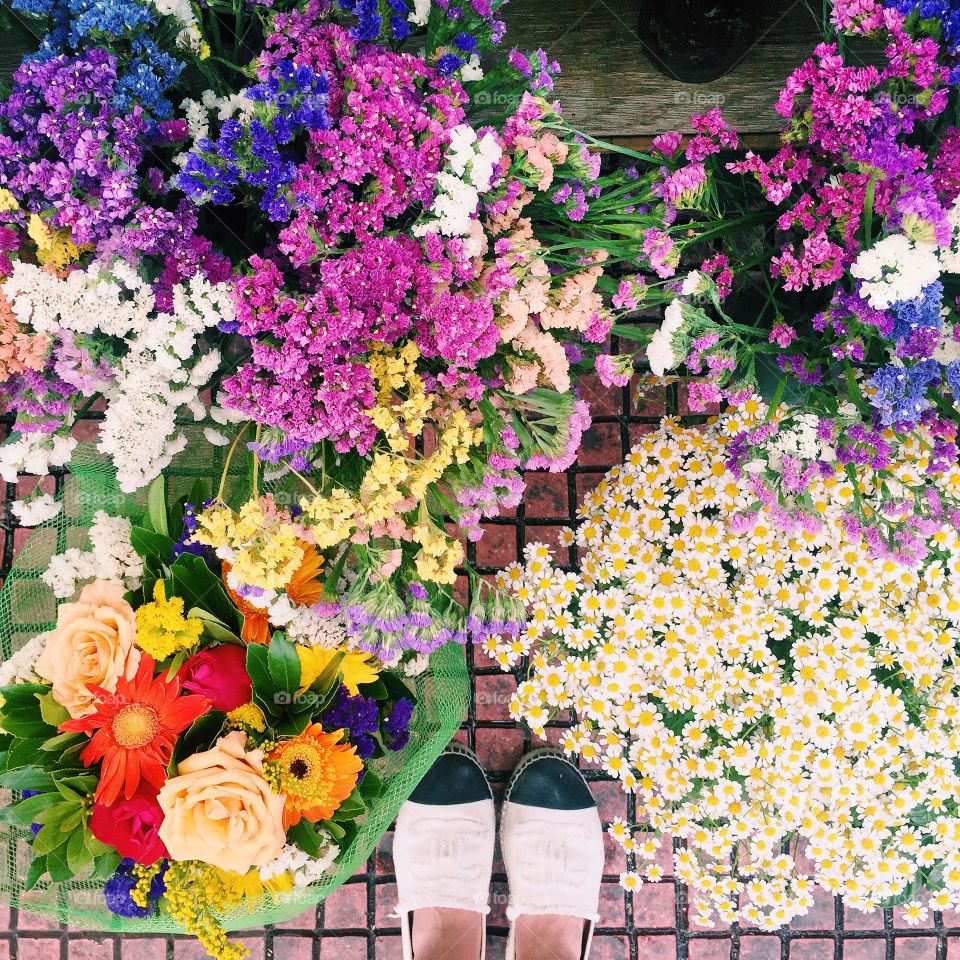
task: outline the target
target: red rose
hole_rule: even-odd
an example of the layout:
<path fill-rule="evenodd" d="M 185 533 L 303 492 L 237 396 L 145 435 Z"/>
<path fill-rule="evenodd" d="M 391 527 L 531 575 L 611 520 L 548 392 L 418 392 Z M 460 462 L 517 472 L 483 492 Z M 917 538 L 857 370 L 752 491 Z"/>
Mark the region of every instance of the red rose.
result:
<path fill-rule="evenodd" d="M 228 712 L 251 701 L 252 685 L 246 670 L 246 656 L 244 648 L 231 644 L 223 644 L 218 646 L 206 648 L 185 661 L 178 674 L 184 690 L 205 696 L 210 700 L 213 709 Z"/>
<path fill-rule="evenodd" d="M 90 831 L 98 840 L 115 848 L 121 856 L 130 858 L 141 864 L 151 864 L 169 855 L 157 832 L 165 816 L 157 800 L 157 790 L 142 784 L 129 800 L 122 797 L 111 805 L 94 803 L 89 822 Z"/>

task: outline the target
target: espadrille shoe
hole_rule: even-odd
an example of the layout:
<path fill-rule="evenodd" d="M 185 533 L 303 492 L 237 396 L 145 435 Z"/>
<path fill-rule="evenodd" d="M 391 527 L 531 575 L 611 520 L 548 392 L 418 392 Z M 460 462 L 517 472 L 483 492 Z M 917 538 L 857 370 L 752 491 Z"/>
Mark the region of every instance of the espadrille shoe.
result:
<path fill-rule="evenodd" d="M 604 862 L 603 832 L 596 803 L 581 772 L 557 751 L 545 750 L 528 754 L 516 768 L 507 790 L 500 824 L 500 841 L 510 889 L 510 903 L 507 914 L 510 924 L 505 960 L 587 960 L 597 919 Z"/>
<path fill-rule="evenodd" d="M 400 919 L 404 960 L 483 960 L 496 827 L 493 795 L 484 773 L 472 751 L 453 743 L 440 757 L 399 812 L 394 837 L 394 857 L 398 890 L 397 914 Z"/>

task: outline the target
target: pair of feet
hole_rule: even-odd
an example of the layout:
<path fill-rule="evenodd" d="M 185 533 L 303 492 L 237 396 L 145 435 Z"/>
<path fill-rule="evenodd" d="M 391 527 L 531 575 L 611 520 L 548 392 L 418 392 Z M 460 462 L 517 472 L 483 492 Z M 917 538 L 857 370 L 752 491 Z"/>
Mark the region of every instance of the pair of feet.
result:
<path fill-rule="evenodd" d="M 554 751 L 539 751 L 526 756 L 514 772 L 506 792 L 500 823 L 501 848 L 510 888 L 507 960 L 586 960 L 597 915 L 604 860 L 602 829 L 595 801 L 579 770 Z M 496 835 L 496 821 L 492 791 L 474 754 L 455 743 L 444 752 L 401 810 L 396 825 L 394 848 L 404 960 L 481 960 L 485 955 L 485 919 L 489 909 L 490 885 Z"/>

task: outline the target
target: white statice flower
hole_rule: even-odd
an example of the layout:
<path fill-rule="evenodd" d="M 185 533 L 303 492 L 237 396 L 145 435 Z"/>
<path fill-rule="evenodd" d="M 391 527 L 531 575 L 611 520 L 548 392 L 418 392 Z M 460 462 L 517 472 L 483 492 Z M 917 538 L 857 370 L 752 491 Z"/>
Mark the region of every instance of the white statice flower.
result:
<path fill-rule="evenodd" d="M 801 414 L 791 418 L 788 424 L 781 428 L 772 440 L 767 443 L 764 448 L 770 468 L 778 471 L 785 456 L 805 463 L 815 461 L 833 462 L 836 456 L 836 451 L 832 445 L 820 439 L 818 435 L 819 417 L 813 414 Z"/>
<path fill-rule="evenodd" d="M 414 226 L 414 232 L 418 237 L 436 229 L 445 236 L 467 236 L 471 234 L 481 195 L 490 189 L 497 166 L 502 158 L 502 149 L 494 136 L 489 132 L 480 137 L 469 124 L 460 124 L 451 131 L 449 144 L 445 156 L 445 167 L 437 177 L 435 199 L 429 211 L 430 218 Z"/>
<path fill-rule="evenodd" d="M 851 274 L 860 281 L 860 293 L 874 308 L 883 310 L 889 308 L 893 303 L 914 299 L 920 295 L 925 287 L 940 277 L 941 263 L 936 246 L 928 244 L 918 244 L 901 234 L 893 234 L 881 240 L 868 249 L 861 252 L 850 269 Z"/>
<path fill-rule="evenodd" d="M 683 326 L 684 322 L 682 308 L 682 301 L 674 299 L 665 309 L 664 318 L 660 328 L 654 333 L 646 349 L 646 356 L 652 372 L 657 376 L 663 376 L 665 372 L 676 366 L 680 359 L 674 354 L 673 343 L 674 336 Z"/>
<path fill-rule="evenodd" d="M 285 873 L 291 873 L 295 886 L 305 886 L 321 880 L 333 865 L 340 852 L 339 846 L 333 842 L 329 835 L 324 834 L 325 840 L 319 857 L 312 857 L 293 844 L 285 845 L 278 857 L 269 863 L 258 868 L 261 880 L 266 881 Z"/>
<path fill-rule="evenodd" d="M 701 285 L 703 281 L 703 276 L 701 272 L 694 270 L 689 273 L 684 279 L 680 291 L 683 296 L 688 296 L 696 294 L 700 291 Z"/>
<path fill-rule="evenodd" d="M 481 65 L 480 57 L 476 54 L 471 54 L 468 60 L 460 69 L 459 74 L 462 82 L 476 82 L 482 80 L 485 75 Z"/>
<path fill-rule="evenodd" d="M 414 8 L 408 16 L 408 21 L 417 26 L 426 26 L 429 19 L 431 8 L 431 0 L 414 0 Z"/>
<path fill-rule="evenodd" d="M 0 686 L 6 686 L 19 682 L 30 682 L 37 679 L 33 667 L 43 650 L 50 631 L 35 636 L 0 664 Z"/>
<path fill-rule="evenodd" d="M 129 263 L 116 261 L 109 273 L 97 264 L 58 278 L 33 265 L 18 261 L 4 289 L 16 315 L 39 332 L 52 333 L 63 331 L 84 335 L 99 333 L 123 341 L 125 351 L 114 364 L 114 380 L 102 387 L 107 404 L 97 447 L 113 458 L 121 490 L 131 493 L 152 481 L 186 445 L 186 437 L 177 430 L 176 417 L 185 408 L 198 420 L 205 414 L 199 395 L 221 362 L 217 350 L 197 355 L 198 338 L 222 321 L 233 318 L 234 310 L 229 284 L 212 284 L 200 273 L 172 288 L 172 308 L 168 313 L 157 310 L 152 288 Z"/>
<path fill-rule="evenodd" d="M 25 474 L 43 476 L 49 473 L 51 469 L 64 466 L 69 462 L 78 441 L 72 437 L 58 433 L 47 434 L 39 433 L 15 434 L 0 446 L 0 479 L 7 483 L 16 483 L 19 475 Z"/>
<path fill-rule="evenodd" d="M 10 508 L 22 527 L 34 527 L 46 522 L 58 516 L 62 509 L 62 503 L 56 500 L 52 495 L 45 493 L 36 497 L 14 501 Z"/>
<path fill-rule="evenodd" d="M 939 255 L 942 267 L 945 272 L 953 274 L 960 274 L 960 197 L 948 212 L 948 221 L 952 229 L 951 243 L 940 248 Z"/>
<path fill-rule="evenodd" d="M 143 562 L 131 544 L 132 523 L 126 518 L 112 516 L 101 510 L 95 513 L 88 531 L 89 549 L 71 548 L 52 557 L 42 577 L 58 599 L 69 598 L 77 592 L 78 585 L 86 581 L 97 579 L 119 584 L 127 590 L 134 590 L 140 586 L 143 574 Z"/>
<path fill-rule="evenodd" d="M 418 654 L 402 664 L 404 675 L 410 678 L 414 678 L 423 674 L 430 667 L 430 657 L 425 654 Z"/>
<path fill-rule="evenodd" d="M 288 611 L 281 608 L 279 604 L 274 604 L 271 608 L 271 623 L 275 616 L 284 621 L 282 625 L 291 641 L 303 646 L 327 649 L 352 648 L 353 645 L 348 636 L 342 614 L 329 615 L 316 612 L 312 608 L 300 606 Z"/>

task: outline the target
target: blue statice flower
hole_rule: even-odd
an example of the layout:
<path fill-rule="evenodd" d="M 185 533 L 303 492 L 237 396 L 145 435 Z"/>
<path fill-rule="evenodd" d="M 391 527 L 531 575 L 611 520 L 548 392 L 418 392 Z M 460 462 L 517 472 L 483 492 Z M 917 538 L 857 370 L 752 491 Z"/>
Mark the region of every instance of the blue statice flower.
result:
<path fill-rule="evenodd" d="M 951 50 L 956 50 L 960 45 L 960 4 L 955 0 L 885 0 L 885 6 L 898 10 L 908 16 L 915 11 L 921 19 L 935 19 L 940 21 L 944 41 Z"/>
<path fill-rule="evenodd" d="M 183 513 L 183 530 L 180 537 L 171 550 L 171 562 L 175 562 L 177 558 L 186 553 L 202 557 L 205 561 L 212 561 L 216 558 L 213 548 L 204 544 L 193 542 L 191 538 L 200 525 L 196 518 L 197 508 L 193 503 L 185 502 Z M 201 510 L 205 510 L 213 504 L 213 500 L 208 500 L 201 506 Z"/>
<path fill-rule="evenodd" d="M 947 383 L 953 393 L 956 400 L 960 401 L 960 360 L 952 362 L 945 367 L 945 374 Z"/>
<path fill-rule="evenodd" d="M 464 65 L 465 59 L 451 53 L 447 53 L 440 57 L 437 63 L 437 68 L 440 74 L 444 76 L 450 76 Z"/>
<path fill-rule="evenodd" d="M 228 204 L 236 198 L 236 188 L 243 186 L 253 187 L 262 191 L 260 206 L 272 221 L 281 222 L 289 219 L 294 211 L 286 189 L 296 176 L 297 164 L 291 145 L 301 132 L 329 129 L 331 122 L 327 111 L 329 86 L 326 76 L 286 59 L 276 65 L 267 80 L 248 89 L 247 95 L 257 106 L 248 126 L 230 118 L 222 122 L 217 140 L 200 139 L 187 157 L 177 181 L 181 189 L 197 203 Z"/>
<path fill-rule="evenodd" d="M 913 330 L 919 327 L 930 327 L 938 329 L 941 327 L 941 312 L 943 292 L 943 284 L 938 280 L 924 287 L 919 297 L 911 300 L 894 303 L 890 309 L 896 317 L 892 335 L 895 340 L 907 338 Z"/>
<path fill-rule="evenodd" d="M 389 715 L 383 722 L 383 729 L 384 741 L 388 749 L 392 751 L 402 750 L 408 744 L 410 733 L 409 727 L 414 707 L 413 701 L 405 697 L 396 701 Z"/>
<path fill-rule="evenodd" d="M 127 918 L 147 918 L 155 913 L 157 903 L 166 890 L 165 881 L 166 863 L 153 879 L 148 894 L 148 907 L 142 907 L 133 901 L 131 894 L 138 881 L 133 874 L 134 861 L 129 858 L 123 858 L 115 873 L 104 885 L 104 897 L 108 909 L 116 915 Z"/>
<path fill-rule="evenodd" d="M 320 722 L 325 729 L 345 729 L 349 738 L 356 746 L 358 755 L 362 760 L 366 760 L 373 754 L 376 744 L 373 735 L 377 732 L 379 725 L 379 710 L 376 700 L 362 695 L 351 696 L 346 686 L 341 686 L 332 705 L 320 715 Z"/>
<path fill-rule="evenodd" d="M 118 79 L 114 105 L 125 112 L 135 104 L 141 106 L 149 117 L 162 120 L 170 116 L 173 107 L 164 95 L 178 78 L 185 65 L 174 57 L 160 50 L 148 34 L 157 24 L 156 8 L 150 3 L 133 0 L 13 0 L 13 8 L 34 16 L 49 18 L 49 31 L 43 38 L 35 58 L 43 61 L 59 54 L 75 52 L 89 46 L 92 41 L 110 51 L 113 41 L 122 42 L 127 70 Z"/>
<path fill-rule="evenodd" d="M 941 379 L 940 366 L 935 360 L 924 360 L 909 368 L 891 365 L 880 369 L 867 381 L 873 392 L 869 399 L 877 414 L 882 425 L 888 427 L 897 424 L 914 425 L 933 404 L 927 396 L 927 390 L 930 385 L 939 383 Z"/>
<path fill-rule="evenodd" d="M 378 0 L 339 0 L 339 7 L 346 13 L 356 18 L 356 23 L 350 30 L 351 38 L 358 42 L 375 42 L 379 39 L 383 21 L 379 6 Z"/>

